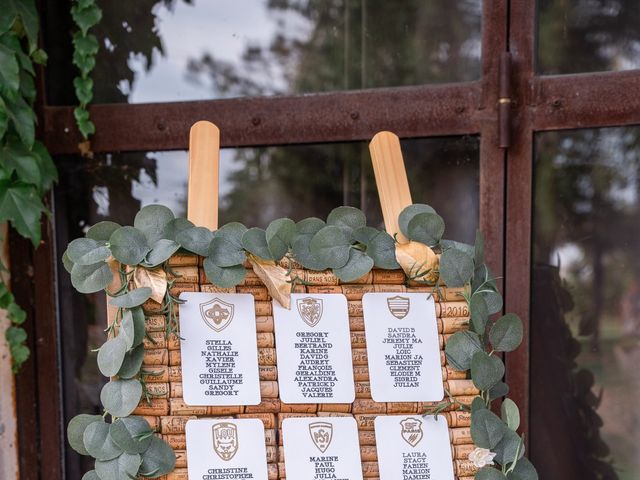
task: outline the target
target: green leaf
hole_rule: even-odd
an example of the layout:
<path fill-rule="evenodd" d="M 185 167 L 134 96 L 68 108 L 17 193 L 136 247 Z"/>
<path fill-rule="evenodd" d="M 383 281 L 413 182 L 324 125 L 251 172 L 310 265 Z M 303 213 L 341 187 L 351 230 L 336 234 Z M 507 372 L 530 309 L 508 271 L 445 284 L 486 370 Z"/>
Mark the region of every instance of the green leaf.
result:
<path fill-rule="evenodd" d="M 482 398 L 478 396 L 476 396 L 473 400 L 471 406 L 471 412 L 473 413 L 479 410 L 488 408 L 487 407 L 487 406 Z"/>
<path fill-rule="evenodd" d="M 349 258 L 346 264 L 339 268 L 334 269 L 334 272 L 339 279 L 343 282 L 351 282 L 370 272 L 374 265 L 373 259 L 361 251 L 354 248 L 352 248 L 349 254 Z"/>
<path fill-rule="evenodd" d="M 93 80 L 89 77 L 84 78 L 82 77 L 76 77 L 73 81 L 76 96 L 79 101 L 81 105 L 86 105 L 92 101 L 93 97 Z"/>
<path fill-rule="evenodd" d="M 25 70 L 21 70 L 19 75 L 20 77 L 20 84 L 19 93 L 27 102 L 32 103 L 34 102 L 37 95 L 34 78 Z"/>
<path fill-rule="evenodd" d="M 95 56 L 91 55 L 87 55 L 78 50 L 74 50 L 73 54 L 72 59 L 73 64 L 79 69 L 82 75 L 88 75 L 95 67 L 96 61 Z"/>
<path fill-rule="evenodd" d="M 143 309 L 139 307 L 129 309 L 125 310 L 123 314 L 124 316 L 131 315 L 133 320 L 134 328 L 134 334 L 133 347 L 137 347 L 138 345 L 142 344 L 144 338 L 146 334 L 145 329 L 145 317 Z"/>
<path fill-rule="evenodd" d="M 194 224 L 188 220 L 184 218 L 176 218 L 167 224 L 162 234 L 162 238 L 175 241 L 178 243 L 177 236 L 181 231 L 187 230 L 194 227 Z"/>
<path fill-rule="evenodd" d="M 11 98 L 5 98 L 5 102 L 6 110 L 10 120 L 23 143 L 28 148 L 32 148 L 35 140 L 35 125 L 36 119 L 35 112 L 22 96 L 18 95 Z"/>
<path fill-rule="evenodd" d="M 501 409 L 501 416 L 502 420 L 506 423 L 509 428 L 515 431 L 519 428 L 520 424 L 520 413 L 518 407 L 513 400 L 507 398 L 502 402 Z"/>
<path fill-rule="evenodd" d="M 527 458 L 523 458 L 519 459 L 513 471 L 506 476 L 510 480 L 538 480 L 539 478 L 535 468 L 531 462 Z"/>
<path fill-rule="evenodd" d="M 357 229 L 352 232 L 352 239 L 355 241 L 360 243 L 364 245 L 368 245 L 374 237 L 381 232 L 377 229 L 369 226 L 365 226 Z"/>
<path fill-rule="evenodd" d="M 99 22 L 102 17 L 102 11 L 96 4 L 92 3 L 83 8 L 76 3 L 71 9 L 72 18 L 81 30 L 84 35 L 86 35 L 88 30 Z"/>
<path fill-rule="evenodd" d="M 63 254 L 62 258 L 62 262 L 65 269 L 68 273 L 71 273 L 74 264 L 73 263 L 68 257 L 67 251 L 66 250 Z"/>
<path fill-rule="evenodd" d="M 471 377 L 475 386 L 482 391 L 490 390 L 493 387 L 503 378 L 505 371 L 505 367 L 501 359 L 495 355 L 490 355 L 483 351 L 479 351 L 473 355 L 471 363 Z"/>
<path fill-rule="evenodd" d="M 122 365 L 117 373 L 118 378 L 129 379 L 135 377 L 140 372 L 144 357 L 144 345 L 138 345 L 132 350 L 126 353 Z"/>
<path fill-rule="evenodd" d="M 27 337 L 26 331 L 22 328 L 11 326 L 6 329 L 5 333 L 5 337 L 8 343 L 12 345 L 18 345 L 25 341 Z"/>
<path fill-rule="evenodd" d="M 38 48 L 32 52 L 31 57 L 33 61 L 34 62 L 40 65 L 46 65 L 46 64 L 48 60 L 48 56 L 46 52 L 42 49 Z"/>
<path fill-rule="evenodd" d="M 229 242 L 233 244 L 239 248 L 242 248 L 242 238 L 247 229 L 244 225 L 238 222 L 231 222 L 226 224 L 220 228 L 214 233 L 214 237 L 223 237 Z"/>
<path fill-rule="evenodd" d="M 123 316 L 118 333 L 118 337 L 122 337 L 125 342 L 127 351 L 132 350 L 133 346 L 135 334 L 135 329 L 132 316 L 130 312 L 128 314 Z M 125 312 L 129 312 L 126 309 Z"/>
<path fill-rule="evenodd" d="M 346 235 L 342 229 L 334 225 L 328 225 L 317 232 L 312 238 L 309 246 L 311 254 L 318 259 L 321 263 L 325 264 L 330 268 L 339 268 L 344 266 L 349 259 L 351 246 L 350 238 Z"/>
<path fill-rule="evenodd" d="M 435 213 L 419 213 L 410 220 L 408 226 L 408 239 L 420 242 L 429 246 L 433 246 L 438 244 L 444 232 L 445 226 L 444 221 L 440 216 Z"/>
<path fill-rule="evenodd" d="M 98 292 L 106 288 L 111 282 L 113 278 L 113 274 L 109 266 L 104 262 L 86 266 L 74 264 L 71 273 L 71 280 L 72 284 L 77 291 L 85 294 Z"/>
<path fill-rule="evenodd" d="M 376 235 L 371 237 L 366 245 L 366 252 L 373 260 L 376 267 L 386 269 L 399 269 L 400 267 L 396 259 L 395 252 L 395 241 L 388 233 L 381 231 L 377 231 Z"/>
<path fill-rule="evenodd" d="M 296 260 L 306 268 L 313 270 L 323 270 L 327 268 L 327 265 L 317 259 L 310 251 L 310 242 L 314 235 L 326 225 L 324 221 L 314 217 L 297 222 L 297 234 L 294 238 L 292 244 L 292 251 Z"/>
<path fill-rule="evenodd" d="M 494 468 L 488 466 L 484 466 L 475 476 L 475 480 L 505 480 L 507 477 L 500 471 Z"/>
<path fill-rule="evenodd" d="M 150 446 L 152 439 L 152 435 L 148 435 L 153 432 L 149 424 L 143 417 L 133 416 L 118 419 L 110 425 L 110 434 L 114 442 L 125 452 L 131 454 L 141 454 Z"/>
<path fill-rule="evenodd" d="M 86 139 L 91 135 L 95 133 L 95 126 L 89 118 L 89 113 L 85 106 L 81 105 L 74 109 L 74 116 L 76 120 L 78 128 L 82 135 Z"/>
<path fill-rule="evenodd" d="M 102 221 L 94 225 L 89 228 L 85 235 L 86 237 L 94 240 L 107 242 L 115 231 L 121 227 L 120 225 L 114 222 L 110 221 Z"/>
<path fill-rule="evenodd" d="M 67 427 L 67 439 L 71 447 L 77 452 L 82 455 L 89 455 L 89 452 L 85 449 L 83 438 L 85 430 L 91 423 L 98 422 L 103 422 L 102 416 L 98 415 L 94 415 L 80 414 L 71 419 Z"/>
<path fill-rule="evenodd" d="M 500 464 L 503 465 L 511 463 L 516 459 L 516 455 L 520 459 L 524 454 L 525 447 L 521 437 L 514 431 L 504 426 L 504 435 L 500 442 L 497 444 L 493 450 L 496 454 L 495 461 Z"/>
<path fill-rule="evenodd" d="M 448 287 L 462 287 L 471 280 L 474 271 L 473 260 L 470 256 L 459 250 L 450 248 L 444 251 L 441 256 L 439 270 L 440 276 Z"/>
<path fill-rule="evenodd" d="M 489 332 L 489 339 L 494 350 L 501 352 L 509 352 L 515 350 L 521 344 L 523 337 L 523 326 L 522 322 L 518 316 L 512 313 L 508 313 L 496 321 Z"/>
<path fill-rule="evenodd" d="M 408 226 L 410 221 L 417 215 L 423 213 L 430 213 L 435 214 L 436 212 L 433 208 L 428 205 L 424 204 L 414 204 L 407 207 L 400 213 L 398 222 L 400 231 L 408 238 L 409 236 L 409 230 Z"/>
<path fill-rule="evenodd" d="M 147 241 L 148 245 L 153 245 L 164 236 L 161 236 L 170 222 L 176 218 L 170 209 L 162 205 L 157 204 L 144 206 L 135 216 L 134 221 L 134 227 L 143 233 Z"/>
<path fill-rule="evenodd" d="M 219 267 L 229 267 L 242 264 L 246 258 L 246 254 L 241 245 L 239 245 L 224 235 L 216 235 L 211 242 L 208 254 L 208 259 L 214 264 Z"/>
<path fill-rule="evenodd" d="M 0 160 L 8 174 L 10 174 L 15 171 L 20 181 L 32 184 L 39 188 L 41 181 L 41 175 L 39 161 L 37 157 L 31 150 L 27 149 L 15 135 L 10 135 L 7 139 L 6 143 L 0 151 Z"/>
<path fill-rule="evenodd" d="M 89 455 L 98 460 L 107 461 L 116 458 L 122 454 L 122 449 L 117 446 L 112 440 L 109 434 L 109 425 L 100 420 L 89 424 L 86 428 L 83 435 L 83 440 L 84 446 Z"/>
<path fill-rule="evenodd" d="M 4 100 L 0 96 L 0 138 L 4 137 L 5 134 L 8 128 L 9 117 L 7 112 L 7 108 Z"/>
<path fill-rule="evenodd" d="M 41 179 L 39 187 L 41 192 L 43 193 L 49 190 L 53 183 L 58 180 L 58 173 L 55 165 L 45 146 L 39 141 L 35 141 L 32 148 L 32 152 L 38 161 Z"/>
<path fill-rule="evenodd" d="M 93 34 L 86 35 L 82 35 L 81 32 L 76 32 L 73 36 L 73 40 L 72 42 L 76 50 L 83 55 L 94 55 L 98 53 L 99 49 L 99 44 L 97 38 Z"/>
<path fill-rule="evenodd" d="M 135 479 L 141 464 L 141 456 L 138 454 L 130 454 L 125 452 L 117 458 L 107 461 L 96 461 L 95 468 L 97 474 L 101 480 L 112 480 Z"/>
<path fill-rule="evenodd" d="M 503 382 L 498 382 L 489 392 L 489 399 L 492 401 L 499 398 L 506 396 L 509 392 L 509 388 L 507 384 Z"/>
<path fill-rule="evenodd" d="M 105 261 L 111 254 L 109 248 L 102 242 L 87 238 L 78 238 L 69 243 L 66 253 L 67 253 L 69 260 L 76 264 L 86 266 Z"/>
<path fill-rule="evenodd" d="M 494 413 L 487 409 L 482 409 L 477 411 L 472 415 L 471 434 L 474 443 L 477 447 L 493 450 L 503 438 L 507 430 L 504 424 Z"/>
<path fill-rule="evenodd" d="M 265 230 L 253 227 L 247 230 L 243 235 L 242 242 L 244 249 L 257 256 L 265 260 L 274 260 L 273 256 L 268 247 Z"/>
<path fill-rule="evenodd" d="M 501 294 L 492 289 L 492 287 L 486 287 L 477 293 L 482 296 L 485 301 L 489 315 L 497 313 L 501 311 L 503 306 L 503 300 Z"/>
<path fill-rule="evenodd" d="M 128 347 L 126 339 L 123 336 L 119 335 L 104 343 L 98 351 L 97 360 L 98 366 L 100 371 L 104 376 L 109 377 L 115 376 L 121 367 Z"/>
<path fill-rule="evenodd" d="M 469 331 L 461 331 L 454 334 L 448 341 L 445 347 L 446 357 L 453 368 L 460 371 L 465 371 L 470 369 L 471 365 L 471 361 L 475 353 L 482 350 L 482 344 L 479 337 L 476 333 Z"/>
<path fill-rule="evenodd" d="M 354 207 L 344 206 L 334 208 L 327 217 L 327 225 L 335 226 L 342 230 L 349 241 L 352 237 L 353 231 L 366 225 L 366 216 L 362 211 Z"/>
<path fill-rule="evenodd" d="M 460 251 L 468 255 L 473 258 L 475 253 L 474 246 L 461 242 L 451 240 L 443 239 L 440 243 L 442 250 L 455 249 Z"/>
<path fill-rule="evenodd" d="M 201 256 L 207 256 L 209 251 L 209 247 L 213 238 L 213 233 L 208 229 L 204 227 L 192 227 L 190 228 L 186 228 L 176 233 L 176 237 L 175 240 L 183 247 L 191 252 Z"/>
<path fill-rule="evenodd" d="M 0 180 L 0 221 L 10 221 L 12 225 L 20 235 L 31 240 L 35 247 L 40 243 L 41 237 L 40 217 L 46 211 L 35 188 L 21 183 L 14 183 L 7 180 Z"/>
<path fill-rule="evenodd" d="M 5 0 L 0 11 L 0 34 L 4 33 L 10 29 L 18 18 L 23 27 L 29 43 L 29 51 L 31 52 L 35 50 L 38 38 L 39 22 L 38 14 L 34 0 Z"/>
<path fill-rule="evenodd" d="M 229 288 L 237 285 L 243 280 L 246 274 L 246 270 L 242 264 L 228 267 L 219 267 L 209 258 L 205 258 L 203 265 L 204 270 L 207 277 L 212 283 L 222 288 Z"/>
<path fill-rule="evenodd" d="M 265 234 L 265 238 L 271 255 L 274 260 L 279 260 L 288 252 L 291 242 L 296 232 L 296 225 L 290 218 L 282 218 L 272 221 L 267 228 Z"/>
<path fill-rule="evenodd" d="M 142 261 L 150 250 L 150 248 L 143 233 L 135 228 L 130 226 L 123 226 L 114 231 L 109 240 L 111 252 L 115 259 L 124 264 L 129 265 L 136 265 Z"/>
<path fill-rule="evenodd" d="M 108 383 L 103 387 L 100 396 L 101 401 L 104 407 L 112 416 L 119 417 L 124 417 L 128 416 L 134 411 L 140 400 L 142 395 L 142 384 L 136 379 L 119 379 Z"/>
<path fill-rule="evenodd" d="M 327 224 L 324 221 L 316 217 L 310 217 L 297 222 L 296 227 L 297 235 L 308 235 L 313 236 Z"/>
<path fill-rule="evenodd" d="M 117 307 L 130 309 L 131 308 L 139 306 L 143 304 L 151 297 L 152 291 L 151 287 L 140 287 L 121 295 L 111 298 L 109 304 Z"/>
<path fill-rule="evenodd" d="M 142 464 L 139 473 L 140 475 L 151 478 L 157 478 L 170 472 L 175 468 L 175 453 L 168 444 L 156 436 L 153 436 L 150 446 L 142 455 Z"/>
<path fill-rule="evenodd" d="M 101 480 L 99 476 L 97 474 L 95 470 L 90 470 L 84 474 L 81 480 Z"/>
<path fill-rule="evenodd" d="M 475 294 L 471 297 L 469 304 L 472 330 L 481 335 L 484 335 L 489 316 L 485 300 L 481 295 Z"/>
<path fill-rule="evenodd" d="M 161 239 L 154 243 L 152 248 L 143 261 L 143 265 L 148 268 L 153 268 L 158 266 L 166 261 L 176 252 L 180 249 L 180 245 L 176 241 L 165 239 Z"/>
<path fill-rule="evenodd" d="M 20 84 L 20 76 L 19 74 L 20 70 L 15 53 L 9 48 L 0 44 L 0 84 L 5 88 L 14 92 L 18 91 Z"/>

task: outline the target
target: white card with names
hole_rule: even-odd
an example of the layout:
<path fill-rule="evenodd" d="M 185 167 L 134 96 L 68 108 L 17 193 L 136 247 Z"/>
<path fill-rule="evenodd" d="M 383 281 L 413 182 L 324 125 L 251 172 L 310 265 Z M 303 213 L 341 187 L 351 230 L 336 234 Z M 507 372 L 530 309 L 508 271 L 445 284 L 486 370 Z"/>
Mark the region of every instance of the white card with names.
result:
<path fill-rule="evenodd" d="M 349 480 L 363 480 L 357 423 L 353 417 L 313 417 L 311 418 L 289 418 L 284 420 L 282 425 L 286 475 L 287 479 L 296 479 L 315 480 L 326 479 Z"/>
<path fill-rule="evenodd" d="M 453 463 L 447 421 L 443 416 L 439 416 L 437 420 L 432 416 L 413 415 L 415 416 L 378 416 L 375 420 L 375 432 L 380 480 L 415 479 L 454 480 Z"/>
<path fill-rule="evenodd" d="M 201 419 L 197 420 L 189 420 L 186 425 L 186 434 L 188 477 L 191 480 L 227 480 L 233 478 L 239 478 L 257 480 L 268 480 L 264 427 L 262 421 L 258 419 Z"/>
<path fill-rule="evenodd" d="M 291 309 L 284 308 L 277 301 L 273 301 L 278 376 L 281 401 L 285 403 L 352 403 L 355 399 L 355 388 L 353 375 L 350 333 L 346 296 L 339 294 L 291 294 Z"/>
<path fill-rule="evenodd" d="M 179 297 L 186 302 L 179 305 L 183 397 L 186 404 L 197 406 L 256 405 L 261 401 L 256 333 L 256 324 L 253 295 L 249 294 L 238 294 L 183 292 Z"/>
<path fill-rule="evenodd" d="M 368 293 L 363 296 L 363 307 L 371 393 L 373 399 L 377 402 L 395 402 L 440 401 L 444 396 L 439 344 L 434 300 L 432 295 L 425 293 Z"/>

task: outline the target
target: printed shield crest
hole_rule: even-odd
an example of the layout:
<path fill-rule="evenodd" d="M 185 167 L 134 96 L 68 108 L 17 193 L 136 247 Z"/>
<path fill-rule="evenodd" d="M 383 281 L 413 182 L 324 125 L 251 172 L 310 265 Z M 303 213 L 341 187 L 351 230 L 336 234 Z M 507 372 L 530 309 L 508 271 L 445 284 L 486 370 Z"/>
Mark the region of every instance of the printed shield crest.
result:
<path fill-rule="evenodd" d="M 318 324 L 321 319 L 323 311 L 323 304 L 322 300 L 311 297 L 307 297 L 303 298 L 297 299 L 297 308 L 300 315 L 304 322 L 313 327 Z"/>
<path fill-rule="evenodd" d="M 214 298 L 214 299 L 200 305 L 200 311 L 203 319 L 208 326 L 217 332 L 224 330 L 232 321 L 234 314 L 234 305 L 223 301 L 218 298 Z"/>
<path fill-rule="evenodd" d="M 423 437 L 422 421 L 416 418 L 408 418 L 400 421 L 401 429 L 401 435 L 404 440 L 410 445 L 414 447 L 420 442 Z"/>
<path fill-rule="evenodd" d="M 326 422 L 315 422 L 308 425 L 311 438 L 316 447 L 320 450 L 321 454 L 325 452 L 331 443 L 333 434 L 333 424 Z"/>
<path fill-rule="evenodd" d="M 235 424 L 228 422 L 221 422 L 212 426 L 213 438 L 213 445 L 215 453 L 224 461 L 228 461 L 232 459 L 238 450 L 239 443 L 238 439 L 237 428 Z"/>
<path fill-rule="evenodd" d="M 398 319 L 404 319 L 409 312 L 410 306 L 410 299 L 407 297 L 397 296 L 392 297 L 387 297 L 387 305 L 389 310 L 392 315 Z"/>

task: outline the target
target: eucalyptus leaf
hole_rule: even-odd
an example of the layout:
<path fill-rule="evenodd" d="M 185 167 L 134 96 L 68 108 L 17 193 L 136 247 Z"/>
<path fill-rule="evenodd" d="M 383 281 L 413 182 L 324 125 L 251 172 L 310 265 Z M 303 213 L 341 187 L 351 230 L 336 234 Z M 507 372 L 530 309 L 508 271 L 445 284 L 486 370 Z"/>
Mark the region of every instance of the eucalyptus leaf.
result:
<path fill-rule="evenodd" d="M 136 478 L 141 462 L 141 456 L 138 454 L 130 454 L 125 452 L 117 458 L 107 461 L 96 461 L 95 466 L 96 473 L 97 473 L 101 480 L 115 480 L 132 479 Z"/>
<path fill-rule="evenodd" d="M 506 423 L 509 428 L 515 431 L 519 428 L 520 424 L 520 413 L 518 407 L 513 400 L 507 398 L 503 400 L 501 407 L 501 416 L 502 420 Z"/>
<path fill-rule="evenodd" d="M 479 351 L 473 355 L 471 363 L 471 376 L 475 386 L 482 391 L 488 391 L 498 383 L 503 378 L 505 371 L 505 366 L 501 359 L 495 355 L 490 355 L 483 351 Z"/>
<path fill-rule="evenodd" d="M 190 227 L 178 232 L 175 239 L 181 246 L 191 252 L 201 256 L 207 256 L 209 251 L 209 247 L 213 238 L 213 233 L 208 229 L 204 227 Z"/>
<path fill-rule="evenodd" d="M 243 280 L 246 274 L 246 270 L 242 264 L 228 267 L 219 267 L 209 258 L 205 258 L 203 266 L 207 278 L 215 285 L 222 288 L 229 288 L 237 285 Z"/>
<path fill-rule="evenodd" d="M 140 372 L 144 358 L 144 345 L 139 345 L 126 353 L 122 364 L 117 374 L 118 377 L 122 379 L 129 379 L 135 377 Z"/>
<path fill-rule="evenodd" d="M 294 240 L 292 246 L 292 251 L 296 261 L 303 265 L 306 268 L 312 270 L 324 270 L 329 267 L 310 252 L 310 245 L 313 235 L 298 235 Z"/>
<path fill-rule="evenodd" d="M 107 288 L 113 279 L 113 273 L 109 267 L 105 262 L 101 262 L 90 265 L 80 265 L 74 264 L 71 270 L 71 283 L 75 289 L 81 293 L 94 293 Z"/>
<path fill-rule="evenodd" d="M 165 206 L 161 205 L 147 205 L 140 210 L 136 215 L 134 219 L 134 227 L 143 233 L 147 240 L 148 245 L 153 245 L 163 237 L 163 233 L 169 223 L 176 218 L 171 210 Z"/>
<path fill-rule="evenodd" d="M 538 474 L 535 468 L 531 462 L 526 458 L 524 457 L 519 459 L 513 471 L 506 475 L 509 480 L 538 480 L 539 478 Z"/>
<path fill-rule="evenodd" d="M 181 231 L 187 230 L 196 226 L 186 218 L 176 218 L 168 223 L 162 233 L 162 238 L 174 241 L 178 243 L 177 236 Z"/>
<path fill-rule="evenodd" d="M 268 225 L 265 233 L 265 237 L 268 247 L 273 259 L 278 260 L 282 258 L 289 250 L 292 240 L 296 233 L 296 224 L 290 218 L 281 218 L 273 221 Z"/>
<path fill-rule="evenodd" d="M 466 283 L 470 281 L 474 271 L 473 261 L 472 257 L 461 251 L 456 249 L 451 248 L 444 251 L 441 256 L 439 268 L 440 276 L 448 287 L 463 287 Z"/>
<path fill-rule="evenodd" d="M 492 401 L 499 398 L 506 396 L 509 392 L 509 388 L 507 384 L 503 382 L 498 382 L 489 392 L 489 399 Z"/>
<path fill-rule="evenodd" d="M 312 238 L 309 246 L 311 254 L 321 262 L 331 268 L 339 268 L 345 266 L 350 256 L 351 243 L 349 238 L 340 227 L 332 225 L 328 225 L 317 232 Z"/>
<path fill-rule="evenodd" d="M 299 221 L 296 225 L 296 230 L 297 235 L 310 235 L 312 236 L 325 226 L 327 224 L 322 220 L 315 217 L 310 217 Z"/>
<path fill-rule="evenodd" d="M 150 298 L 152 291 L 150 287 L 140 287 L 121 295 L 110 298 L 109 304 L 121 308 L 131 308 L 139 306 L 145 303 Z"/>
<path fill-rule="evenodd" d="M 521 344 L 523 337 L 523 326 L 522 322 L 518 316 L 512 313 L 508 313 L 496 321 L 489 332 L 489 339 L 494 350 L 501 352 L 510 352 L 516 349 Z"/>
<path fill-rule="evenodd" d="M 367 274 L 373 268 L 374 264 L 373 259 L 361 251 L 354 248 L 352 248 L 349 255 L 349 259 L 346 264 L 342 267 L 334 269 L 333 271 L 338 278 L 344 283 L 351 282 Z"/>
<path fill-rule="evenodd" d="M 224 236 L 215 236 L 210 243 L 207 259 L 214 263 L 217 267 L 229 267 L 242 264 L 246 258 L 246 254 L 241 245 L 237 244 L 233 241 Z"/>
<path fill-rule="evenodd" d="M 123 317 L 119 329 L 118 333 L 118 337 L 122 337 L 126 342 L 127 350 L 128 351 L 132 349 L 134 340 L 135 333 L 133 319 L 131 314 Z"/>
<path fill-rule="evenodd" d="M 136 347 L 142 344 L 146 333 L 145 330 L 145 317 L 143 309 L 140 307 L 136 307 L 131 309 L 126 309 L 123 314 L 123 316 L 131 315 L 132 317 L 134 328 L 134 332 L 133 347 Z"/>
<path fill-rule="evenodd" d="M 126 353 L 128 349 L 127 342 L 124 336 L 118 335 L 102 345 L 98 352 L 97 359 L 98 366 L 100 371 L 104 376 L 109 377 L 115 376 L 121 367 Z"/>
<path fill-rule="evenodd" d="M 89 228 L 85 235 L 88 238 L 99 241 L 105 242 L 109 241 L 110 237 L 117 229 L 121 227 L 120 225 L 114 222 L 110 221 L 101 221 L 94 225 Z"/>
<path fill-rule="evenodd" d="M 67 427 L 67 438 L 70 446 L 77 452 L 82 455 L 89 455 L 89 452 L 85 449 L 83 437 L 86 429 L 90 424 L 96 422 L 103 422 L 103 417 L 99 415 L 78 414 L 71 419 Z"/>
<path fill-rule="evenodd" d="M 507 429 L 501 419 L 488 409 L 482 409 L 477 411 L 472 415 L 471 430 L 471 434 L 474 444 L 478 447 L 493 450 L 503 438 Z"/>
<path fill-rule="evenodd" d="M 84 474 L 81 480 L 101 480 L 99 476 L 97 474 L 95 470 L 90 470 Z"/>
<path fill-rule="evenodd" d="M 151 478 L 157 478 L 170 472 L 175 468 L 175 453 L 168 444 L 156 436 L 153 436 L 151 443 L 146 451 L 142 455 L 142 464 L 139 471 L 140 475 Z"/>
<path fill-rule="evenodd" d="M 86 266 L 105 261 L 111 254 L 109 248 L 102 242 L 87 238 L 79 238 L 70 242 L 66 251 L 69 259 L 75 264 Z"/>
<path fill-rule="evenodd" d="M 108 383 L 102 388 L 100 396 L 101 401 L 105 409 L 114 417 L 124 417 L 129 415 L 134 411 L 140 400 L 142 395 L 142 384 L 136 379 L 113 380 Z"/>
<path fill-rule="evenodd" d="M 246 226 L 241 223 L 237 222 L 231 222 L 226 224 L 216 231 L 214 233 L 214 237 L 222 236 L 230 242 L 236 245 L 237 247 L 242 248 L 242 238 L 245 232 L 248 230 Z"/>
<path fill-rule="evenodd" d="M 106 461 L 116 458 L 122 454 L 122 449 L 113 442 L 109 434 L 109 424 L 100 421 L 90 423 L 85 429 L 83 436 L 83 441 L 86 451 L 97 460 Z"/>
<path fill-rule="evenodd" d="M 244 249 L 264 260 L 274 260 L 273 256 L 269 249 L 266 239 L 266 231 L 255 227 L 249 229 L 243 234 L 242 243 Z"/>
<path fill-rule="evenodd" d="M 495 447 L 493 450 L 496 454 L 494 460 L 501 465 L 512 463 L 517 458 L 521 458 L 524 454 L 525 448 L 521 437 L 514 431 L 504 426 L 504 435 L 500 442 Z"/>
<path fill-rule="evenodd" d="M 357 242 L 358 242 L 364 245 L 368 245 L 373 238 L 381 232 L 377 229 L 369 226 L 365 226 L 357 229 L 352 232 L 352 239 Z"/>
<path fill-rule="evenodd" d="M 396 259 L 395 240 L 387 233 L 379 230 L 376 235 L 372 237 L 366 245 L 366 252 L 373 260 L 376 267 L 384 269 L 399 269 L 400 267 Z"/>
<path fill-rule="evenodd" d="M 461 242 L 445 239 L 444 239 L 439 243 L 443 250 L 454 249 L 458 250 L 468 255 L 473 258 L 475 254 L 475 246 L 471 245 Z"/>
<path fill-rule="evenodd" d="M 114 257 L 120 262 L 127 265 L 136 265 L 142 261 L 150 250 L 150 248 L 145 237 L 142 232 L 131 226 L 124 226 L 114 231 L 109 240 L 111 251 Z"/>
<path fill-rule="evenodd" d="M 477 472 L 475 476 L 475 480 L 506 480 L 505 475 L 501 471 L 489 466 L 485 466 Z"/>
<path fill-rule="evenodd" d="M 69 258 L 67 253 L 66 250 L 63 254 L 62 258 L 62 262 L 64 267 L 66 271 L 70 274 L 73 268 L 74 264 Z"/>
<path fill-rule="evenodd" d="M 488 408 L 487 407 L 487 406 L 482 398 L 478 396 L 476 396 L 473 400 L 471 406 L 471 412 L 473 413 L 479 410 Z"/>
<path fill-rule="evenodd" d="M 410 220 L 408 226 L 408 238 L 411 240 L 420 242 L 428 246 L 433 246 L 439 243 L 445 229 L 444 219 L 435 213 L 419 213 Z"/>
<path fill-rule="evenodd" d="M 423 213 L 437 213 L 431 206 L 424 204 L 413 204 L 403 209 L 399 216 L 398 222 L 399 224 L 399 228 L 403 235 L 409 238 L 409 231 L 408 226 L 410 221 L 417 215 Z"/>
<path fill-rule="evenodd" d="M 331 225 L 340 228 L 348 239 L 352 238 L 353 231 L 366 225 L 366 216 L 361 210 L 354 207 L 346 206 L 342 206 L 336 208 L 331 211 L 327 218 L 327 225 Z"/>
<path fill-rule="evenodd" d="M 467 331 L 461 331 L 454 334 L 447 342 L 445 347 L 446 357 L 453 368 L 460 371 L 465 371 L 470 369 L 472 359 L 475 353 L 483 350 L 481 341 L 479 337 L 475 332 Z"/>
<path fill-rule="evenodd" d="M 490 315 L 497 313 L 501 311 L 503 306 L 503 300 L 501 294 L 494 290 L 490 287 L 486 287 L 477 293 L 482 296 L 487 306 L 487 310 Z"/>
<path fill-rule="evenodd" d="M 146 256 L 143 262 L 144 267 L 149 268 L 157 267 L 166 261 L 176 252 L 180 249 L 180 245 L 176 241 L 165 239 L 158 239 L 153 246 L 150 251 Z"/>
<path fill-rule="evenodd" d="M 143 417 L 135 416 L 131 416 L 118 419 L 110 425 L 110 434 L 113 441 L 125 452 L 131 454 L 141 454 L 145 452 L 150 445 L 153 437 L 153 431 L 148 423 Z"/>
<path fill-rule="evenodd" d="M 469 307 L 471 319 L 471 326 L 473 331 L 481 335 L 484 335 L 489 316 L 485 300 L 480 294 L 473 294 L 469 303 Z"/>

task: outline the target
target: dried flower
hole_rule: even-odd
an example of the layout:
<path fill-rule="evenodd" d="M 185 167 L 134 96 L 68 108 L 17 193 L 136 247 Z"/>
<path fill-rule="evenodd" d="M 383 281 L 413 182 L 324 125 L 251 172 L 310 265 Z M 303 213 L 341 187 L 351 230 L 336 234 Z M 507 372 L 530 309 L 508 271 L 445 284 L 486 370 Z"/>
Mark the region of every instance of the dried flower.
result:
<path fill-rule="evenodd" d="M 492 465 L 494 464 L 493 460 L 496 455 L 497 454 L 492 452 L 488 449 L 482 448 L 475 448 L 469 455 L 468 457 L 473 463 L 477 468 L 482 468 L 488 465 Z"/>

